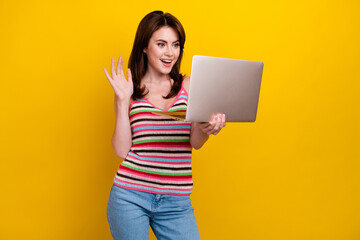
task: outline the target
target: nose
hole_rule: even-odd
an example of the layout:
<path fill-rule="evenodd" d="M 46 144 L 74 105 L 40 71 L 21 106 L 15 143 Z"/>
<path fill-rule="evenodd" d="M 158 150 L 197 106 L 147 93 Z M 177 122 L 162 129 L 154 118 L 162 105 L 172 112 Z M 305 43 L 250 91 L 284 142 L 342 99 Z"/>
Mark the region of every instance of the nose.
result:
<path fill-rule="evenodd" d="M 173 56 L 173 50 L 171 46 L 169 44 L 166 48 L 166 50 L 165 55 L 169 56 Z"/>

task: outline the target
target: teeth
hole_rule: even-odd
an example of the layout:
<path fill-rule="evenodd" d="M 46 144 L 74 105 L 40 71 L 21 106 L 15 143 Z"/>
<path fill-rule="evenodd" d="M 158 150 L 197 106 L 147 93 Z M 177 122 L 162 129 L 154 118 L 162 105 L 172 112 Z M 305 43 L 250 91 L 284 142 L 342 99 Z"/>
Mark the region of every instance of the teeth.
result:
<path fill-rule="evenodd" d="M 162 61 L 167 63 L 171 63 L 171 60 L 162 60 Z"/>

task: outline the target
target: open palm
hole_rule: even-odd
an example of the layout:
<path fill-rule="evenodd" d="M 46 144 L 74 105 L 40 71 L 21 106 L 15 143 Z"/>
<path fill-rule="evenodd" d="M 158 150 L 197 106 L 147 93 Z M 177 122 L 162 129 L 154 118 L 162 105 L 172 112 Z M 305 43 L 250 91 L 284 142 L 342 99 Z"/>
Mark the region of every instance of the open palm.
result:
<path fill-rule="evenodd" d="M 105 68 L 104 69 L 106 75 L 110 83 L 114 90 L 116 97 L 121 101 L 130 99 L 133 93 L 133 85 L 131 72 L 129 68 L 128 68 L 127 72 L 128 80 L 126 78 L 123 69 L 123 60 L 121 56 L 120 55 L 116 69 L 116 73 L 115 70 L 115 64 L 114 59 L 112 59 L 111 68 L 111 78 L 110 76 Z"/>

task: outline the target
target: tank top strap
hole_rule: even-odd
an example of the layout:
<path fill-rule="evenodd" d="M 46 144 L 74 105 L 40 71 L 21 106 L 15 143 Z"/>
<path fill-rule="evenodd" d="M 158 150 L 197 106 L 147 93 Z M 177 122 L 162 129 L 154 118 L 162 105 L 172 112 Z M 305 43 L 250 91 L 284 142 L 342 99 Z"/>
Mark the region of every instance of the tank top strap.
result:
<path fill-rule="evenodd" d="M 183 76 L 183 78 L 180 91 L 180 95 L 183 94 L 187 96 L 188 96 L 188 92 L 186 90 L 184 86 L 184 80 L 185 76 Z"/>

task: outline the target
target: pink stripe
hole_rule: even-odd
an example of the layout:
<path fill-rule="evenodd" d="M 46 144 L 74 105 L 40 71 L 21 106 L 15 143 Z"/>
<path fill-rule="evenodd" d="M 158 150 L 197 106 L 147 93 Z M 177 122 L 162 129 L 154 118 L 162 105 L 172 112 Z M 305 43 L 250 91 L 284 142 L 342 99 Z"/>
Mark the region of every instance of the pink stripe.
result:
<path fill-rule="evenodd" d="M 171 124 L 161 124 L 161 126 L 188 126 L 191 124 L 187 123 L 175 123 Z M 144 127 L 153 126 L 153 124 L 140 124 L 135 127 Z"/>
<path fill-rule="evenodd" d="M 116 185 L 119 187 L 128 189 L 132 190 L 136 190 L 146 192 L 158 194 L 158 192 L 147 190 L 135 188 L 124 186 L 114 183 Z M 188 194 L 172 193 L 165 193 L 167 192 L 163 193 L 163 192 L 160 194 L 164 194 L 179 195 L 190 195 Z"/>
<path fill-rule="evenodd" d="M 136 113 L 130 116 L 132 117 L 129 118 L 134 118 L 134 116 L 139 116 L 140 118 L 140 115 L 143 119 L 143 117 L 152 118 L 160 118 L 158 119 L 167 118 L 165 117 L 151 113 L 152 112 L 139 112 L 137 113 Z"/>
<path fill-rule="evenodd" d="M 134 118 L 140 115 L 142 116 L 140 117 L 155 117 L 155 116 L 160 119 L 164 117 L 157 115 L 147 112 L 140 112 L 135 114 L 134 114 L 130 117 L 130 121 L 134 120 L 132 119 Z"/>
<path fill-rule="evenodd" d="M 149 151 L 153 148 L 143 147 L 137 147 L 137 145 L 133 145 L 135 146 L 132 146 L 130 152 L 133 152 L 135 155 L 134 151 L 135 152 L 138 150 L 146 150 L 144 151 L 149 150 Z M 174 150 L 175 149 L 163 147 L 160 148 L 158 145 L 154 145 L 154 147 L 158 148 L 158 150 L 164 150 L 164 151 L 168 149 Z M 186 148 L 176 148 L 175 150 L 182 151 L 182 150 L 186 150 L 186 151 L 190 149 Z M 189 153 L 183 153 L 181 154 L 186 155 L 190 157 L 191 156 L 191 152 Z M 142 153 L 138 156 L 143 156 L 142 154 L 144 153 Z M 140 145 L 139 143 L 138 145 Z M 169 154 L 171 154 L 170 152 Z"/>
<path fill-rule="evenodd" d="M 191 160 L 191 157 L 179 156 L 163 156 L 147 155 L 141 155 L 141 157 L 157 158 L 168 159 L 186 159 Z M 139 160 L 141 160 L 140 158 Z"/>
<path fill-rule="evenodd" d="M 164 150 L 168 149 L 179 150 L 177 151 L 191 150 L 191 146 L 187 141 L 186 143 L 188 144 L 180 145 L 167 145 L 158 143 L 154 144 L 145 143 L 141 144 L 142 143 L 133 146 L 132 145 L 130 150 L 143 150 L 154 149 L 154 147 L 160 148 Z M 171 147 L 174 146 L 174 148 Z M 190 152 L 189 154 L 191 154 Z"/>
<path fill-rule="evenodd" d="M 135 102 L 135 101 L 136 100 L 132 99 L 129 111 L 129 115 L 130 113 L 132 108 Z"/>
<path fill-rule="evenodd" d="M 148 132 L 154 131 L 154 129 L 144 129 L 142 130 L 137 130 L 132 133 Z M 189 129 L 171 129 L 171 131 L 179 131 L 188 132 L 191 130 Z M 166 132 L 170 130 L 168 129 L 156 129 L 156 131 L 162 132 Z"/>
<path fill-rule="evenodd" d="M 185 82 L 183 80 L 181 90 L 179 91 L 184 90 L 186 96 L 188 96 L 188 93 L 185 88 L 183 83 Z M 184 77 L 185 77 L 185 76 L 184 75 Z"/>
<path fill-rule="evenodd" d="M 164 142 L 156 144 L 157 147 L 166 147 L 177 148 L 184 149 L 182 148 L 187 148 L 191 149 L 192 148 L 188 146 L 189 144 L 188 142 L 181 144 L 177 143 L 177 142 L 169 144 L 163 143 Z M 146 147 L 150 147 L 150 148 L 154 147 L 154 144 L 148 143 L 143 143 L 138 145 L 137 144 L 136 148 L 140 148 L 137 146 Z"/>
<path fill-rule="evenodd" d="M 134 130 L 134 128 L 130 129 L 133 131 L 133 134 L 138 133 L 153 131 L 152 132 L 155 130 L 157 132 L 165 133 L 168 132 L 182 132 L 186 134 L 186 133 L 190 133 L 190 129 L 157 129 L 156 126 L 152 126 L 155 128 L 147 129 Z"/>
<path fill-rule="evenodd" d="M 135 128 L 140 127 L 144 127 L 144 125 L 151 126 L 164 126 L 168 125 L 173 126 L 178 126 L 180 125 L 178 123 L 171 125 L 171 123 L 169 124 L 164 124 L 161 122 L 153 122 L 145 124 L 143 123 L 136 123 L 132 125 L 134 129 Z M 191 125 L 187 123 L 179 123 L 181 124 L 183 124 L 179 126 L 189 126 Z M 151 121 L 150 119 L 149 121 Z"/>
<path fill-rule="evenodd" d="M 166 188 L 160 188 L 152 186 L 147 185 L 139 184 L 134 183 L 125 181 L 118 179 L 116 179 L 120 182 L 133 185 L 138 186 L 144 187 L 148 187 L 160 190 L 166 190 L 181 191 L 190 191 L 193 189 L 191 188 L 186 189 L 182 189 Z"/>
<path fill-rule="evenodd" d="M 148 179 L 160 180 L 160 182 L 172 181 L 176 181 L 180 182 L 185 181 L 192 181 L 192 177 L 191 175 L 189 176 L 180 177 L 176 176 L 169 178 L 168 176 L 158 177 L 154 175 L 147 174 L 141 173 L 143 172 L 134 171 L 126 167 L 122 166 L 120 166 L 118 171 L 119 173 L 124 172 L 126 172 L 130 174 Z"/>
<path fill-rule="evenodd" d="M 149 112 L 139 112 L 135 114 L 133 114 L 130 118 L 129 117 L 130 121 L 137 120 L 135 119 L 139 117 L 143 118 L 143 117 L 159 119 L 167 119 L 167 117 L 164 117 L 159 115 L 153 114 Z M 187 112 L 183 110 L 179 111 L 177 112 Z"/>
<path fill-rule="evenodd" d="M 150 157 L 155 158 L 170 159 L 186 159 L 191 160 L 191 155 L 190 157 L 182 156 L 162 156 L 146 155 L 141 155 L 141 157 Z M 141 159 L 134 157 L 130 155 L 129 155 L 126 157 L 135 159 L 137 160 L 141 160 Z"/>

